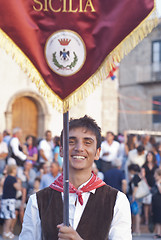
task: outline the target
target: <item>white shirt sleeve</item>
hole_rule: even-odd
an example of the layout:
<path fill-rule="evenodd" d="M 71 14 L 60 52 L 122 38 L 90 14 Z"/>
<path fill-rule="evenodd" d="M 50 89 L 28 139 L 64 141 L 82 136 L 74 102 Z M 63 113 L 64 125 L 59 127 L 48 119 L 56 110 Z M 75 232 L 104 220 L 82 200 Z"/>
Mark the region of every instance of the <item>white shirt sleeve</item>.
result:
<path fill-rule="evenodd" d="M 18 157 L 22 160 L 26 160 L 27 156 L 22 152 L 19 150 L 19 140 L 17 138 L 13 138 L 10 143 L 10 144 L 12 148 L 12 150 L 15 156 Z"/>
<path fill-rule="evenodd" d="M 1 145 L 0 149 L 0 153 L 8 153 L 8 148 L 6 142 L 3 142 L 3 140 L 0 144 Z"/>
<path fill-rule="evenodd" d="M 121 192 L 118 192 L 116 202 L 114 208 L 114 213 L 109 234 L 109 240 L 128 240 L 132 240 L 131 225 L 131 216 L 130 205 L 128 200 L 125 194 Z"/>
<path fill-rule="evenodd" d="M 40 220 L 38 207 L 37 202 L 36 194 L 34 194 L 30 196 L 25 212 L 24 218 L 23 221 L 22 230 L 19 237 L 19 240 L 41 240 L 41 222 Z"/>

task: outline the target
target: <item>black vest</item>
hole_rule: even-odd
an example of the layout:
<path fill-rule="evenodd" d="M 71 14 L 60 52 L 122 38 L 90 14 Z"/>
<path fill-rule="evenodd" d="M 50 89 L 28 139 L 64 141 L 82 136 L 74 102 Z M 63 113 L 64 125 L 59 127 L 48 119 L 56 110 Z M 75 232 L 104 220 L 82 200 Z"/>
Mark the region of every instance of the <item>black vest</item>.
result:
<path fill-rule="evenodd" d="M 76 230 L 79 234 L 84 240 L 108 240 L 108 236 L 111 224 L 113 217 L 113 212 L 117 194 L 117 190 L 106 185 L 104 185 L 96 190 L 95 194 L 91 193 L 83 213 L 77 228 Z M 63 203 L 61 193 L 54 190 L 48 187 L 36 193 L 40 217 L 41 221 L 42 233 L 42 240 L 58 240 L 58 232 L 57 225 L 63 223 Z"/>

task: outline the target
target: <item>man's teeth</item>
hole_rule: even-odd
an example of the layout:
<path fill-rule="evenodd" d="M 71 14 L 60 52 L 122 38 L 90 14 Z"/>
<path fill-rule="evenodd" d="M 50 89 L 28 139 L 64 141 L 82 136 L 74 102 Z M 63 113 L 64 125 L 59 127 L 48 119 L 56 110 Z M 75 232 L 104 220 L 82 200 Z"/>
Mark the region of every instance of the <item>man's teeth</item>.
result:
<path fill-rule="evenodd" d="M 73 158 L 78 159 L 85 159 L 85 157 L 83 156 L 73 156 Z"/>

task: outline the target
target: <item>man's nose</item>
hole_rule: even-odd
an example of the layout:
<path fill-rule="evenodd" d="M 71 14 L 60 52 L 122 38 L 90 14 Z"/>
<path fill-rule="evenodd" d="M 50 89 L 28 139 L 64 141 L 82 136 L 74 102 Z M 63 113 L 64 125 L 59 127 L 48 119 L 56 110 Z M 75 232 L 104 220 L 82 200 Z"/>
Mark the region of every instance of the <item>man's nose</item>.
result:
<path fill-rule="evenodd" d="M 82 151 L 83 149 L 83 143 L 80 141 L 78 141 L 75 146 L 75 150 L 78 151 Z"/>

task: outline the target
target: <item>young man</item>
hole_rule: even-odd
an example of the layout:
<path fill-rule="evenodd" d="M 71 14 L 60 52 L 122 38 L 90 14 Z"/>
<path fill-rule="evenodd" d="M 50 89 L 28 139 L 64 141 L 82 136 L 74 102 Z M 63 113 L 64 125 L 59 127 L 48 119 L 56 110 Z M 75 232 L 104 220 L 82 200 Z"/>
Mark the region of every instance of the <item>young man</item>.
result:
<path fill-rule="evenodd" d="M 23 227 L 19 240 L 58 240 L 117 240 L 131 240 L 131 217 L 129 203 L 125 195 L 122 193 L 108 186 L 100 179 L 95 176 L 91 171 L 93 162 L 99 159 L 101 139 L 101 134 L 100 129 L 97 125 L 94 120 L 86 116 L 82 118 L 71 120 L 69 124 L 69 177 L 70 183 L 69 206 L 69 218 L 70 226 L 68 227 L 63 225 L 63 177 L 61 176 L 52 184 L 48 187 L 31 196 L 28 203 L 24 218 Z M 61 146 L 61 155 L 63 155 L 63 150 Z"/>

